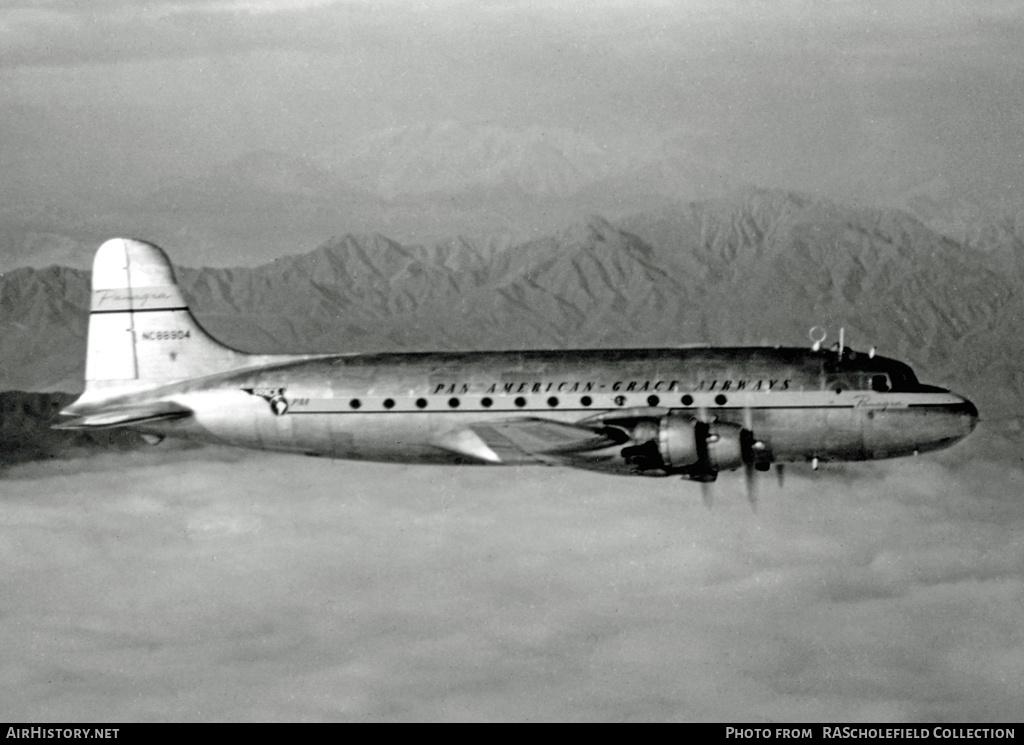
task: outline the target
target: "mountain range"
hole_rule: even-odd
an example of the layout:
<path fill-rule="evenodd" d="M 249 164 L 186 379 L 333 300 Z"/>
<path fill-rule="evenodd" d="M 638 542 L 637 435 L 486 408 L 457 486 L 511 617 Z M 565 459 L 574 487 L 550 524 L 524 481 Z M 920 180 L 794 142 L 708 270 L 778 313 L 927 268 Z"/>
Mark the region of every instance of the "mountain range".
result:
<path fill-rule="evenodd" d="M 728 159 L 708 132 L 638 133 L 602 141 L 582 133 L 555 127 L 514 127 L 452 120 L 382 129 L 320 152 L 251 151 L 192 171 L 185 177 L 153 172 L 133 196 L 110 203 L 84 189 L 55 206 L 46 204 L 46 194 L 29 197 L 12 184 L 0 185 L 0 273 L 23 266 L 44 267 L 54 263 L 87 270 L 94 245 L 109 235 L 132 235 L 173 247 L 178 260 L 189 266 L 258 266 L 287 253 L 310 252 L 338 233 L 381 233 L 402 244 L 435 244 L 459 235 L 472 242 L 508 247 L 555 233 L 594 214 L 616 223 L 634 214 L 682 208 L 694 200 L 720 199 L 752 190 L 742 177 L 723 168 Z M 875 189 L 877 206 L 901 209 L 937 232 L 974 249 L 1024 237 L 1024 206 L 1018 194 L 1004 190 L 981 194 L 938 174 L 921 172 L 922 182 L 892 198 L 891 190 Z M 818 184 L 830 194 L 845 194 L 841 172 L 832 185 Z"/>
<path fill-rule="evenodd" d="M 82 190 L 56 206 L 46 204 L 47 194 L 29 197 L 10 184 L 0 188 L 0 273 L 25 265 L 41 267 L 54 262 L 87 269 L 92 255 L 88 248 L 97 236 L 125 233 L 180 247 L 180 261 L 195 266 L 254 266 L 289 252 L 313 250 L 336 232 L 380 232 L 403 243 L 433 243 L 456 235 L 508 244 L 547 234 L 593 213 L 614 218 L 652 206 L 720 193 L 739 184 L 712 165 L 699 146 L 682 138 L 636 137 L 603 143 L 580 133 L 554 127 L 504 127 L 488 123 L 441 122 L 381 129 L 322 152 L 290 153 L 260 149 L 205 166 L 184 177 L 152 172 L 143 181 L 152 185 L 114 203 Z"/>
<path fill-rule="evenodd" d="M 855 208 L 800 194 L 751 188 L 728 197 L 667 207 L 609 221 L 598 216 L 549 235 L 515 244 L 465 238 L 413 245 L 371 234 L 334 237 L 312 252 L 286 256 L 256 267 L 178 269 L 179 280 L 199 320 L 215 336 L 237 348 L 262 352 L 345 352 L 391 350 L 674 346 L 685 343 L 806 345 L 809 327 L 825 326 L 832 342 L 844 326 L 847 344 L 902 359 L 914 366 L 923 381 L 953 388 L 976 401 L 985 417 L 1019 426 L 1024 413 L 1024 353 L 1016 339 L 1024 311 L 1024 244 L 1015 226 L 1002 224 L 983 241 L 957 242 L 904 211 Z M 9 271 L 0 278 L 0 390 L 75 392 L 81 388 L 89 295 L 88 271 L 53 266 Z"/>

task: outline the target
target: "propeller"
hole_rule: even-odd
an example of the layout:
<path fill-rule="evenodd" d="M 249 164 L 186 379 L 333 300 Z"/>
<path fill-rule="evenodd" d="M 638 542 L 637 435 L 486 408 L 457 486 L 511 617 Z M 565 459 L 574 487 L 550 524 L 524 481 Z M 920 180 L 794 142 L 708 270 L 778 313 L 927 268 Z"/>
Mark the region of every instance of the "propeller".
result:
<path fill-rule="evenodd" d="M 710 481 L 701 481 L 701 494 L 703 503 L 706 509 L 710 510 L 713 506 L 713 489 L 712 485 L 714 483 Z"/>
<path fill-rule="evenodd" d="M 755 469 L 752 461 L 747 461 L 744 465 L 744 476 L 746 496 L 753 512 L 757 512 L 757 481 Z"/>
<path fill-rule="evenodd" d="M 717 473 L 713 472 L 709 477 L 701 478 L 701 492 L 703 504 L 707 510 L 713 508 L 713 489 L 712 485 L 717 477 Z M 707 407 L 700 406 L 697 410 L 697 420 L 705 425 L 714 419 L 708 415 Z"/>
<path fill-rule="evenodd" d="M 778 484 L 781 489 L 784 485 L 784 468 L 782 463 L 778 463 L 776 466 L 776 472 Z"/>
<path fill-rule="evenodd" d="M 751 506 L 752 511 L 756 512 L 757 506 L 756 456 L 759 449 L 763 450 L 764 444 L 756 440 L 753 433 L 752 411 L 748 405 L 743 408 L 743 429 L 741 433 L 741 450 L 744 467 L 744 480 L 747 499 Z"/>

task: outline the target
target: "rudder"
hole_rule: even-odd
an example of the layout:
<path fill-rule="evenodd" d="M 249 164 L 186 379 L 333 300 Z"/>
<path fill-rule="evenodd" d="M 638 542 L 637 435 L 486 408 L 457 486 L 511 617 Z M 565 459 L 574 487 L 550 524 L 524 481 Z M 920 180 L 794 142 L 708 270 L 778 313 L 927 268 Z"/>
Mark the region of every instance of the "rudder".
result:
<path fill-rule="evenodd" d="M 86 397 L 97 394 L 102 396 L 147 388 L 245 366 L 248 355 L 229 348 L 209 336 L 194 319 L 175 280 L 170 260 L 158 246 L 138 240 L 117 238 L 106 241 L 98 250 L 94 260 L 86 365 Z"/>

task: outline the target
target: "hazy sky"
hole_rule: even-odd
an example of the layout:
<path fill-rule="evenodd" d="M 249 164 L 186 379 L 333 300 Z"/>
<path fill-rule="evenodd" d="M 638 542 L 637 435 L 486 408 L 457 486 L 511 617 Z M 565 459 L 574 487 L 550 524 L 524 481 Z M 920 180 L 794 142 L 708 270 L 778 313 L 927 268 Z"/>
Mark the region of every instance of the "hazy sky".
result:
<path fill-rule="evenodd" d="M 1020 625 L 1024 471 L 977 462 L 950 469 L 934 457 L 791 474 L 784 492 L 765 478 L 758 513 L 749 511 L 736 473 L 721 476 L 713 510 L 702 508 L 698 485 L 674 479 L 628 479 L 546 468 L 473 469 L 389 466 L 221 450 L 169 451 L 162 447 L 141 453 L 21 466 L 4 472 L 0 540 L 0 649 L 0 715 L 11 721 L 262 720 L 644 720 L 940 722 L 1019 721 L 1024 685 L 1024 641 Z"/>
<path fill-rule="evenodd" d="M 643 2 L 418 2 L 175 0 L 167 2 L 42 0 L 4 3 L 0 13 L 0 156 L 8 199 L 29 197 L 66 205 L 90 195 L 103 207 L 259 148 L 312 158 L 341 153 L 354 138 L 388 127 L 449 121 L 520 128 L 536 125 L 567 128 L 625 154 L 657 142 L 682 147 L 747 181 L 861 199 L 889 198 L 937 177 L 988 196 L 1021 189 L 1024 179 L 1021 126 L 1024 97 L 1024 13 L 1018 0 L 874 2 L 826 0 Z"/>
<path fill-rule="evenodd" d="M 435 469 L 361 464 L 229 451 L 159 450 L 22 466 L 0 473 L 0 716 L 11 720 L 426 719 L 1017 721 L 1024 692 L 1022 470 L 1013 465 L 923 458 L 810 475 L 795 469 L 784 492 L 766 480 L 759 513 L 750 513 L 735 474 L 723 475 L 714 511 L 702 509 L 697 485 L 667 480 L 621 479 L 555 469 Z M 801 2 L 297 2 L 43 0 L 3 3 L 0 12 L 0 192 L 4 205 L 46 202 L 51 208 L 117 210 L 150 191 L 261 149 L 337 166 L 358 139 L 388 128 L 454 122 L 523 131 L 537 126 L 571 131 L 627 161 L 637 153 L 682 152 L 746 181 L 867 201 L 886 200 L 934 179 L 985 198 L 1024 192 L 1024 10 L 1019 2 Z"/>

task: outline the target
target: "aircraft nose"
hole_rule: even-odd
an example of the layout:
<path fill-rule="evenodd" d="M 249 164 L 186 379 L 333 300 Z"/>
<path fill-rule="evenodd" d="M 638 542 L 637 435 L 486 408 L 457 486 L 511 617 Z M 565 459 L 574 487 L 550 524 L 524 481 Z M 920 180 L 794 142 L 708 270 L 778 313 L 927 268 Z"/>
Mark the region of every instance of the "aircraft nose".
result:
<path fill-rule="evenodd" d="M 976 428 L 979 417 L 979 413 L 975 405 L 966 398 L 960 397 L 960 402 L 952 405 L 948 407 L 949 414 L 958 415 L 959 425 L 962 433 L 960 437 L 965 437 L 971 433 Z"/>
<path fill-rule="evenodd" d="M 925 428 L 929 433 L 923 436 L 916 449 L 920 451 L 928 451 L 948 447 L 970 435 L 977 426 L 979 416 L 977 408 L 971 401 L 958 395 L 947 392 L 948 401 L 932 411 L 940 416 L 930 418 L 931 426 Z"/>

